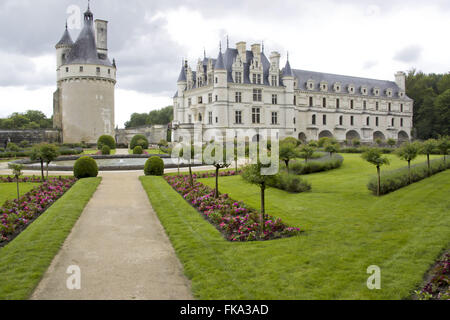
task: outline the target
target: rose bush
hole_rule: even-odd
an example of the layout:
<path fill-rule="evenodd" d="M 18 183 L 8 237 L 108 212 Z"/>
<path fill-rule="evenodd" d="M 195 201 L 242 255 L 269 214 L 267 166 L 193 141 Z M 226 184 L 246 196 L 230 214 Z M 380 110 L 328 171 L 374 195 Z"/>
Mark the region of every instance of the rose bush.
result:
<path fill-rule="evenodd" d="M 68 190 L 72 187 L 76 180 L 75 178 L 54 178 L 47 181 L 33 189 L 18 200 L 8 201 L 0 208 L 0 244 L 10 241 L 12 237 L 13 237 L 22 231 L 31 221 L 39 216 L 58 199 Z"/>
<path fill-rule="evenodd" d="M 245 241 L 268 240 L 298 235 L 302 231 L 298 228 L 289 227 L 282 223 L 281 219 L 276 219 L 272 217 L 268 216 L 264 226 L 263 232 L 260 224 L 260 213 L 253 209 L 247 207 L 244 203 L 235 201 L 229 198 L 227 194 L 220 195 L 219 198 L 214 198 L 215 190 L 204 185 L 196 180 L 198 178 L 209 178 L 215 176 L 215 173 L 201 173 L 194 176 L 194 185 L 190 186 L 189 176 L 185 175 L 175 176 L 165 176 L 165 179 L 173 189 L 182 195 L 184 199 L 200 212 L 205 218 L 224 234 L 225 238 L 230 241 Z M 237 171 L 224 171 L 220 173 L 223 176 L 237 175 Z"/>

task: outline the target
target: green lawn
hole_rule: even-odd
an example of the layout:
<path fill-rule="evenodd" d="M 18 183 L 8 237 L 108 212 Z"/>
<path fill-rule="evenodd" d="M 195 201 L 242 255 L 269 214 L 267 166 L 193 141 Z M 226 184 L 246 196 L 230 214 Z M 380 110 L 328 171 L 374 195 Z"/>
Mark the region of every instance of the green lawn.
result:
<path fill-rule="evenodd" d="M 145 149 L 144 151 L 148 152 L 150 154 L 165 154 L 165 153 L 158 149 Z M 129 154 L 133 154 L 133 150 L 128 150 Z"/>
<path fill-rule="evenodd" d="M 448 196 L 450 192 L 450 174 L 449 170 L 380 198 L 373 196 L 366 187 L 369 178 L 376 173 L 375 167 L 363 161 L 360 155 L 346 154 L 344 163 L 341 169 L 305 176 L 312 184 L 313 192 L 299 194 L 293 194 L 270 188 L 267 193 L 267 209 L 269 214 L 282 218 L 286 223 L 306 230 L 301 236 L 292 238 L 259 243 L 229 243 L 160 177 L 141 177 L 142 182 L 157 213 L 168 234 L 185 269 L 185 274 L 191 279 L 194 295 L 200 299 L 406 299 L 422 282 L 424 274 L 450 241 L 450 202 Z M 220 178 L 220 190 L 237 200 L 242 200 L 249 205 L 259 209 L 259 191 L 257 187 L 244 183 L 240 176 Z M 366 285 L 368 275 L 366 271 L 371 264 L 381 267 L 381 290 L 370 291 Z M 394 156 L 390 155 L 391 163 L 390 170 L 407 165 Z M 204 179 L 204 183 L 213 186 L 215 179 Z M 425 158 L 421 157 L 415 162 L 423 162 Z"/>
<path fill-rule="evenodd" d="M 14 181 L 14 183 L 0 183 L 0 206 L 1 206 L 8 200 L 12 200 L 17 198 L 17 185 Z M 36 186 L 40 184 L 38 183 L 19 183 L 19 191 L 21 196 L 28 192 Z"/>
<path fill-rule="evenodd" d="M 88 178 L 79 181 L 62 197 L 15 239 L 5 247 L 0 249 L 0 300 L 14 300 L 27 299 L 38 284 L 54 257 L 58 252 L 66 238 L 69 234 L 84 208 L 96 190 L 102 178 Z"/>

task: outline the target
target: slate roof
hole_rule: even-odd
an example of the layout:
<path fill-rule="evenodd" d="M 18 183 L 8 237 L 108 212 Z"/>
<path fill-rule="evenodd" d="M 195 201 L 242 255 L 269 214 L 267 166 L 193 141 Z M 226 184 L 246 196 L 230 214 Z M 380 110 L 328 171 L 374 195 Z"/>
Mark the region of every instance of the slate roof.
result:
<path fill-rule="evenodd" d="M 61 39 L 56 45 L 56 47 L 63 46 L 71 46 L 74 44 L 67 27 L 67 23 L 66 26 L 65 31 Z"/>
<path fill-rule="evenodd" d="M 93 15 L 89 8 L 84 15 L 84 26 L 71 50 L 68 54 L 66 60 L 66 64 L 95 64 L 108 66 L 113 67 L 113 65 L 110 60 L 106 56 L 104 59 L 100 58 L 97 49 L 95 38 L 95 34 L 93 24 Z"/>

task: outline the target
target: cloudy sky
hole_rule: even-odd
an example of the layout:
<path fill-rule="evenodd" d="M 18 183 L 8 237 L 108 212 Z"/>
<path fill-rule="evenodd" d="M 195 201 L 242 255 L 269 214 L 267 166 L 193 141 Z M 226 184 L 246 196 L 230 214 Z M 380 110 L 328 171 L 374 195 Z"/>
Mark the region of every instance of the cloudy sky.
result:
<path fill-rule="evenodd" d="M 275 51 L 281 52 L 283 65 L 288 51 L 292 68 L 389 80 L 393 80 L 396 71 L 414 68 L 427 72 L 445 73 L 450 71 L 450 43 L 446 36 L 450 28 L 450 1 L 446 0 L 307 0 L 270 0 L 230 0 L 226 1 L 206 0 L 91 0 L 91 7 L 95 18 L 109 20 L 109 55 L 117 60 L 118 68 L 116 95 L 116 122 L 121 127 L 132 112 L 148 112 L 171 104 L 183 56 L 188 59 L 193 67 L 206 48 L 207 55 L 216 58 L 221 40 L 226 47 L 226 35 L 230 40 L 230 47 L 242 40 L 250 44 L 264 41 L 266 54 Z M 52 116 L 52 94 L 56 87 L 55 45 L 62 35 L 66 19 L 70 19 L 70 25 L 77 26 L 73 9 L 78 6 L 83 13 L 87 6 L 87 0 L 0 0 L 0 117 L 30 109 L 38 109 Z M 79 30 L 73 27 L 70 31 L 74 42 Z"/>

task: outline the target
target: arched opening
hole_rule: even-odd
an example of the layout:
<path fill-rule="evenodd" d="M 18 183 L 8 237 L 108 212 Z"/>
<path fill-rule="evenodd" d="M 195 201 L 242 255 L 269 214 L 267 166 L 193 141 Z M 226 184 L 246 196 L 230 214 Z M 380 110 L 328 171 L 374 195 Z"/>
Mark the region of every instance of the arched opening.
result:
<path fill-rule="evenodd" d="M 346 139 L 349 141 L 351 141 L 355 139 L 360 139 L 360 136 L 358 132 L 354 130 L 350 130 L 346 135 Z"/>
<path fill-rule="evenodd" d="M 324 138 L 333 138 L 333 134 L 329 131 L 327 130 L 323 130 L 325 131 L 320 132 L 319 137 L 319 139 Z"/>
<path fill-rule="evenodd" d="M 404 131 L 400 131 L 398 135 L 398 141 L 400 142 L 404 142 L 409 141 L 409 137 L 407 133 Z"/>
<path fill-rule="evenodd" d="M 252 142 L 257 142 L 259 143 L 261 139 L 261 136 L 258 134 L 257 133 L 254 137 L 253 135 Z"/>
<path fill-rule="evenodd" d="M 385 141 L 386 139 L 385 135 L 381 132 L 380 131 L 376 131 L 374 134 L 373 139 L 375 141 L 379 139 L 382 141 Z"/>
<path fill-rule="evenodd" d="M 300 134 L 299 132 L 298 138 L 302 143 L 306 143 L 307 142 L 307 138 L 305 133 L 301 132 Z"/>

